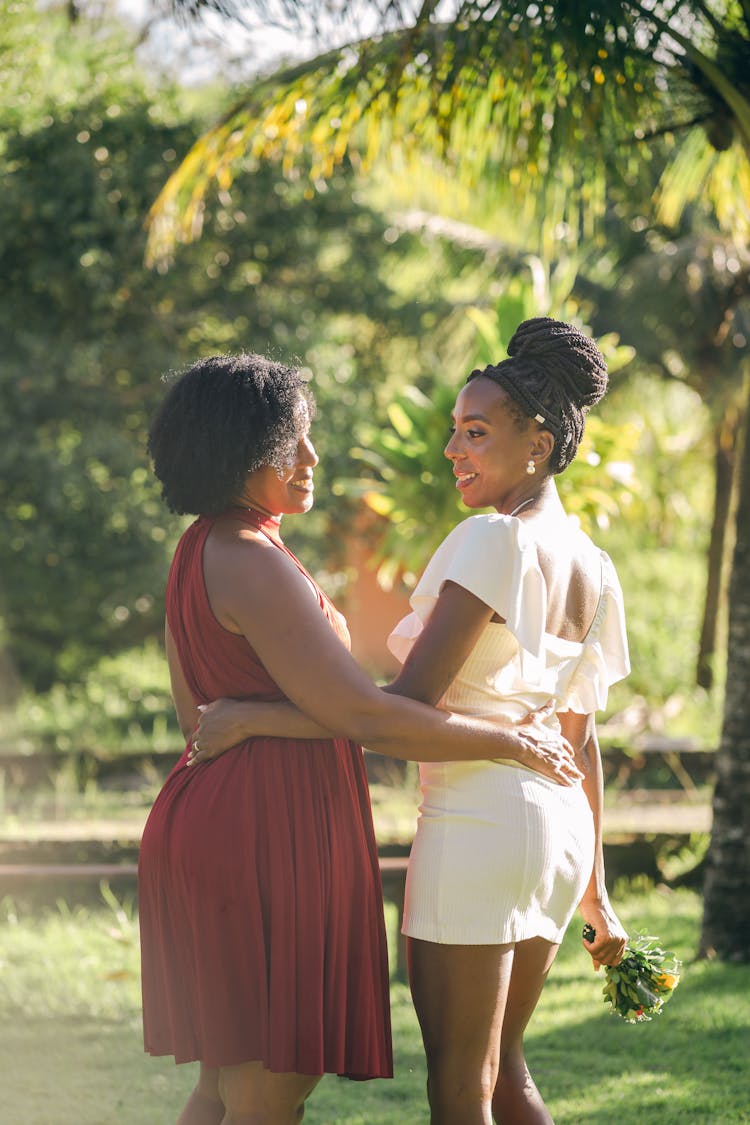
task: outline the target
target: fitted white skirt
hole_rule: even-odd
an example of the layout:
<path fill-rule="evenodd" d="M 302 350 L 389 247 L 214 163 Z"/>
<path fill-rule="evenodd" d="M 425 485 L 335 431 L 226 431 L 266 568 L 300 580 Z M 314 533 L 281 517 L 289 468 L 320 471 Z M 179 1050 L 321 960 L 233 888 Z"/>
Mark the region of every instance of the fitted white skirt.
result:
<path fill-rule="evenodd" d="M 505 944 L 538 936 L 559 944 L 591 876 L 594 856 L 594 830 L 591 809 L 581 786 L 562 787 L 514 762 L 429 763 L 420 765 L 422 803 L 407 874 L 403 934 L 430 942 L 457 944 Z"/>

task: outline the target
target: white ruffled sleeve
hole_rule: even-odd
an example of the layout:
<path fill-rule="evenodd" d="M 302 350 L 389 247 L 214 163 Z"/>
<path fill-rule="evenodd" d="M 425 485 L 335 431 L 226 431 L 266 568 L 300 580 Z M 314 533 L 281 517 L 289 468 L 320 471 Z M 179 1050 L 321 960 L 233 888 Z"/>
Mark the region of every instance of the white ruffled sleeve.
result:
<path fill-rule="evenodd" d="M 609 686 L 626 676 L 630 671 L 622 592 L 614 566 L 605 552 L 600 552 L 602 564 L 602 585 L 598 607 L 588 634 L 580 645 L 546 634 L 547 592 L 535 542 L 528 537 L 523 521 L 500 514 L 471 516 L 458 525 L 435 551 L 409 601 L 413 611 L 399 622 L 386 642 L 390 650 L 403 664 L 427 621 L 446 581 L 451 581 L 470 591 L 502 618 L 518 647 L 503 675 L 511 679 L 501 689 L 507 695 L 541 694 L 558 699 L 558 709 L 588 714 L 605 708 Z"/>
<path fill-rule="evenodd" d="M 606 707 L 609 686 L 629 675 L 630 667 L 622 590 L 614 566 L 608 556 L 602 551 L 603 571 L 602 594 L 595 619 L 584 642 L 582 653 L 567 688 L 564 706 L 560 708 L 587 715 Z"/>
<path fill-rule="evenodd" d="M 471 516 L 453 529 L 433 555 L 410 598 L 413 611 L 398 624 L 387 640 L 390 651 L 403 663 L 433 608 L 445 582 L 451 581 L 470 591 L 503 618 L 524 652 L 534 658 L 543 658 L 547 600 L 546 587 L 534 546 L 527 538 L 521 521 L 502 514 Z"/>

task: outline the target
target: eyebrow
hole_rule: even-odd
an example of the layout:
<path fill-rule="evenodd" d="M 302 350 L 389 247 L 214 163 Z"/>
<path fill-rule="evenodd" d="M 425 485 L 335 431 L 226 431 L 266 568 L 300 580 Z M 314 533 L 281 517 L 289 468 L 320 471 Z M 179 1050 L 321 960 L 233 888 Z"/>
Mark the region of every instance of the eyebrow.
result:
<path fill-rule="evenodd" d="M 491 420 L 489 417 L 479 413 L 473 414 L 461 415 L 460 418 L 455 418 L 455 420 L 463 422 L 480 421 L 491 425 Z"/>

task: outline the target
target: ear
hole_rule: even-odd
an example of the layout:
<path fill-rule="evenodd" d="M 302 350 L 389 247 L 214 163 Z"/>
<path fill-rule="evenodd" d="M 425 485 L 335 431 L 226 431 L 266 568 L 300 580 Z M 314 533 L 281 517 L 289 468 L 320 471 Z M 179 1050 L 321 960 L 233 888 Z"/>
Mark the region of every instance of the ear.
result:
<path fill-rule="evenodd" d="M 533 434 L 530 449 L 530 458 L 540 467 L 546 464 L 554 448 L 554 438 L 550 431 L 544 429 L 540 429 Z"/>

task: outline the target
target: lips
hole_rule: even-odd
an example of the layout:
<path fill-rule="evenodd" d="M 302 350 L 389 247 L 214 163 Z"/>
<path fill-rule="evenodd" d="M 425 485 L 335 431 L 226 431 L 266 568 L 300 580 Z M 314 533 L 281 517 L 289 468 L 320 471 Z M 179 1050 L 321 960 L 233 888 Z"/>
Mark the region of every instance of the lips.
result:
<path fill-rule="evenodd" d="M 314 488 L 313 477 L 304 477 L 290 482 L 290 487 L 303 492 L 312 492 Z"/>
<path fill-rule="evenodd" d="M 463 473 L 455 472 L 454 474 L 456 478 L 456 488 L 462 490 L 466 488 L 478 477 L 478 473 Z"/>

